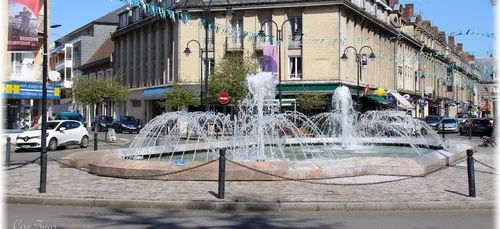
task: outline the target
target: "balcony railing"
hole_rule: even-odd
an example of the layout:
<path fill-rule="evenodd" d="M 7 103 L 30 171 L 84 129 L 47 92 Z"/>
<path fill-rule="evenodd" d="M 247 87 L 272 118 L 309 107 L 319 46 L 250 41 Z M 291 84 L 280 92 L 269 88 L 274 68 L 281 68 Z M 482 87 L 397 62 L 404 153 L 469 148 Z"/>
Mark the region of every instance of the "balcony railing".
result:
<path fill-rule="evenodd" d="M 214 49 L 214 42 L 213 38 L 204 38 L 202 41 L 201 46 L 202 50 L 205 50 L 205 45 L 206 43 L 204 42 L 208 41 L 208 50 L 206 51 L 213 51 Z"/>
<path fill-rule="evenodd" d="M 237 36 L 239 37 L 226 37 L 226 51 L 243 51 L 243 37 Z"/>
<path fill-rule="evenodd" d="M 253 46 L 254 44 L 254 50 L 261 50 L 263 49 L 263 45 L 273 45 L 273 41 L 274 37 L 272 36 L 265 36 L 263 37 L 257 37 L 254 41 Z"/>
<path fill-rule="evenodd" d="M 63 60 L 61 61 L 60 61 L 56 64 L 55 69 L 55 71 L 58 71 L 64 68 L 65 64 L 65 61 Z"/>
<path fill-rule="evenodd" d="M 11 79 L 14 79 L 20 81 L 34 81 L 38 80 L 35 74 L 35 65 L 31 64 L 23 64 L 18 61 L 13 61 L 11 64 Z"/>
<path fill-rule="evenodd" d="M 293 36 L 289 36 L 288 39 L 289 42 L 288 47 L 291 48 L 300 48 L 302 45 L 302 36 L 300 35 L 297 35 Z"/>
<path fill-rule="evenodd" d="M 289 79 L 292 80 L 300 80 L 302 76 L 301 77 L 301 73 L 297 73 L 293 74 L 289 74 Z"/>

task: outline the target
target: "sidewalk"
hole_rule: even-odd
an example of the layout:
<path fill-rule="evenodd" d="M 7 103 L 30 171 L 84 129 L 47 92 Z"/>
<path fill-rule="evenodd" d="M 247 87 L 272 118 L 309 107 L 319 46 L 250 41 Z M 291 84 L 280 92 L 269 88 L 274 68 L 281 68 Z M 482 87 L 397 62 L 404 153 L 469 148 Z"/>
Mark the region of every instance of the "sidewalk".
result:
<path fill-rule="evenodd" d="M 476 199 L 468 196 L 467 164 L 463 162 L 424 177 L 389 183 L 358 186 L 338 186 L 309 184 L 293 181 L 225 182 L 225 199 L 219 200 L 211 193 L 217 193 L 218 186 L 216 182 L 178 181 L 136 180 L 93 176 L 86 172 L 68 168 L 62 168 L 55 162 L 50 162 L 48 168 L 47 193 L 43 194 L 38 193 L 40 166 L 33 164 L 16 170 L 6 171 L 7 181 L 5 187 L 8 203 L 72 205 L 111 207 L 150 207 L 184 209 L 247 210 L 297 211 L 336 210 L 348 211 L 353 210 L 415 210 L 438 209 L 494 209 L 495 193 L 494 182 L 497 171 L 475 162 Z M 349 184 L 393 180 L 402 177 L 388 176 L 364 176 L 359 177 L 319 180 L 326 183 L 331 182 Z M 494 157 L 495 147 L 479 147 L 474 159 L 489 165 L 495 167 Z M 470 143 L 476 144 L 476 140 Z"/>

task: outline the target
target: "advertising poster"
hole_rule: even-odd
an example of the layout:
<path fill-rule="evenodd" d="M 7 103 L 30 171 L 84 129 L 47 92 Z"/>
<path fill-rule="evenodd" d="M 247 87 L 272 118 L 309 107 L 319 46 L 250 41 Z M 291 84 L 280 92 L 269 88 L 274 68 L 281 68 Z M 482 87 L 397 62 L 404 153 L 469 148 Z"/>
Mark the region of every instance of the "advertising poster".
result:
<path fill-rule="evenodd" d="M 38 36 L 38 24 L 39 0 L 9 0 L 9 8 L 8 51 L 14 52 L 35 51 L 39 51 Z"/>

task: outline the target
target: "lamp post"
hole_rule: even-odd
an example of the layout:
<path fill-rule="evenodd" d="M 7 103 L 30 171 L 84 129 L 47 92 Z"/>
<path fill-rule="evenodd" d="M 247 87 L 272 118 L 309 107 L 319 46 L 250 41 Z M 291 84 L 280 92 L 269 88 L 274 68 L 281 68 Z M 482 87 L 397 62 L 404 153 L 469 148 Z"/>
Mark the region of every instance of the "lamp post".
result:
<path fill-rule="evenodd" d="M 210 110 L 208 98 L 208 91 L 209 91 L 208 87 L 209 65 L 208 53 L 209 31 L 209 23 L 212 1 L 214 0 L 201 0 L 201 2 L 203 6 L 202 11 L 203 9 L 203 16 L 205 31 L 205 77 L 204 82 L 205 80 L 204 90 L 205 98 L 204 103 L 205 107 L 204 111 L 208 111 Z M 233 14 L 233 12 L 229 2 L 229 0 L 227 0 L 226 15 L 226 19 L 230 21 L 231 21 Z M 186 0 L 184 4 L 182 12 L 187 15 L 188 11 L 186 7 L 189 1 L 190 0 Z M 205 1 L 209 1 L 206 4 Z"/>
<path fill-rule="evenodd" d="M 184 55 L 185 53 L 187 57 L 188 56 L 191 54 L 191 50 L 189 48 L 189 44 L 192 42 L 194 42 L 198 44 L 199 48 L 199 52 L 200 64 L 204 64 L 202 62 L 203 51 L 201 45 L 199 41 L 193 39 L 188 42 L 184 51 Z M 203 106 L 203 68 L 201 65 L 200 70 L 200 108 L 204 107 Z"/>
<path fill-rule="evenodd" d="M 440 87 L 441 83 L 440 81 L 446 79 L 444 78 L 441 78 L 437 79 L 436 100 L 436 102 L 439 96 Z M 438 116 L 441 116 L 441 105 L 439 105 L 438 112 Z M 443 97 L 442 103 L 444 104 L 444 99 Z M 440 102 L 439 104 L 441 104 Z"/>
<path fill-rule="evenodd" d="M 42 76 L 42 118 L 41 141 L 41 145 L 40 154 L 41 152 L 40 161 L 41 170 L 40 173 L 40 182 L 39 193 L 46 193 L 47 165 L 47 117 L 47 94 L 48 62 L 47 55 L 49 55 L 48 44 L 48 22 L 47 18 L 48 12 L 47 0 L 43 0 L 44 5 L 43 10 L 44 14 L 43 27 L 43 39 Z M 61 26 L 60 24 L 51 26 L 51 28 L 56 28 Z"/>
<path fill-rule="evenodd" d="M 421 80 L 423 77 L 423 70 L 421 69 L 419 69 L 415 71 L 415 92 L 414 92 L 417 97 L 417 81 L 419 81 L 421 85 L 422 81 Z M 422 112 L 422 117 L 424 117 L 424 106 L 420 105 L 420 103 L 418 102 L 416 103 L 419 105 L 415 106 L 415 115 L 417 118 L 417 106 L 419 106 L 421 108 Z M 419 77 L 419 71 L 421 75 Z M 423 98 L 423 96 L 420 97 Z M 420 84 L 419 86 L 421 86 Z M 423 90 L 422 88 L 421 90 Z"/>
<path fill-rule="evenodd" d="M 278 68 L 278 74 L 279 78 L 278 85 L 279 94 L 278 95 L 279 103 L 279 107 L 280 113 L 282 110 L 282 103 L 281 105 L 282 99 L 282 89 L 281 84 L 282 80 L 281 67 L 281 46 L 283 39 L 283 29 L 286 22 L 292 22 L 292 18 L 285 20 L 281 25 L 281 27 L 278 27 L 278 25 L 275 21 L 271 20 L 266 20 L 261 24 L 261 28 L 259 32 L 259 34 L 261 37 L 265 36 L 263 29 L 264 25 L 269 22 L 273 23 L 276 27 L 277 43 L 279 49 L 278 52 L 278 63 L 279 61 Z M 293 35 L 299 34 L 304 35 L 299 31 L 293 33 Z M 297 22 L 294 18 L 293 22 L 297 25 L 299 24 Z"/>
<path fill-rule="evenodd" d="M 370 59 L 375 59 L 376 57 L 374 53 L 372 48 L 369 46 L 364 46 L 360 48 L 359 53 L 356 48 L 352 46 L 349 46 L 344 49 L 344 52 L 341 58 L 345 62 L 348 58 L 346 54 L 347 50 L 349 49 L 353 49 L 355 53 L 357 65 L 357 91 L 357 104 L 358 112 L 360 112 L 361 106 L 360 101 L 359 85 L 359 81 L 361 77 L 362 71 L 362 51 L 365 47 L 366 48 L 370 49 L 371 52 L 369 56 Z"/>

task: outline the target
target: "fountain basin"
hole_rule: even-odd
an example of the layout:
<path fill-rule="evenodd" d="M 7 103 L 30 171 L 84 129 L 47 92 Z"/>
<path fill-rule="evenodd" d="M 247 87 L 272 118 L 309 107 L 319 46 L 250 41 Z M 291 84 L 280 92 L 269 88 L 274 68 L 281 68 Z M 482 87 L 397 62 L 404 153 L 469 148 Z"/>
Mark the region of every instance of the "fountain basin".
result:
<path fill-rule="evenodd" d="M 464 144 L 459 144 L 448 148 L 439 150 L 412 158 L 353 157 L 344 159 L 334 160 L 281 161 L 263 162 L 237 162 L 246 166 L 272 174 L 293 179 L 322 179 L 368 175 L 413 176 L 419 176 L 437 170 L 466 156 L 466 150 L 474 147 Z M 101 176 L 125 178 L 134 178 L 131 176 L 147 176 L 135 178 L 142 179 L 200 181 L 216 181 L 218 177 L 218 162 L 213 163 L 194 169 L 170 175 L 146 177 L 148 176 L 178 171 L 193 167 L 201 164 L 204 162 L 187 162 L 182 166 L 175 166 L 173 162 L 130 160 L 123 159 L 120 155 L 106 150 L 101 151 L 83 152 L 74 153 L 60 159 L 61 162 L 83 168 L 88 168 L 90 173 Z M 263 181 L 282 180 L 282 178 L 276 177 L 253 171 L 226 161 L 226 181 Z"/>

